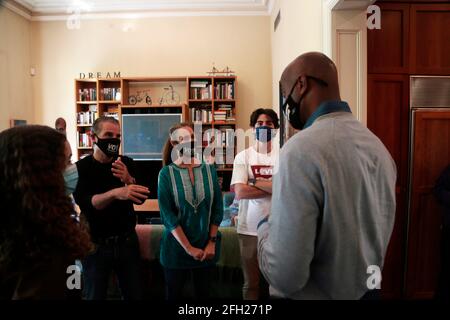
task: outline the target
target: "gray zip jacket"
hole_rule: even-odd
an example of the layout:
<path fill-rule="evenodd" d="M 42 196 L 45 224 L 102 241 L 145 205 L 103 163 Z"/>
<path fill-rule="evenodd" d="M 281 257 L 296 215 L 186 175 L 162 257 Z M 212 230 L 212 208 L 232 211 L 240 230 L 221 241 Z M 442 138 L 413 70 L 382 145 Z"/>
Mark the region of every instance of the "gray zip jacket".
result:
<path fill-rule="evenodd" d="M 388 151 L 379 139 L 348 112 L 336 112 L 321 116 L 309 127 L 291 137 L 281 150 L 279 165 L 273 178 L 272 210 L 268 222 L 260 224 L 258 231 L 258 256 L 260 269 L 270 284 L 272 295 L 294 299 L 360 299 L 370 288 L 377 287 L 380 280 L 377 270 L 381 270 L 394 223 L 396 205 L 395 198 L 396 166 Z"/>

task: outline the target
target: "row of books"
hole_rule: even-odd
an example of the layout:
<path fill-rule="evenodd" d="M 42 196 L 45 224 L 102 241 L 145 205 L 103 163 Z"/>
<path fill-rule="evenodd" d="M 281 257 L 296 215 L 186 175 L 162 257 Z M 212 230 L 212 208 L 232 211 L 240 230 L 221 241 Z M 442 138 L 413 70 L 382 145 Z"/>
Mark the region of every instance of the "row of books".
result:
<path fill-rule="evenodd" d="M 93 101 L 97 100 L 97 94 L 96 89 L 92 88 L 86 88 L 84 89 L 79 89 L 78 92 L 78 101 Z"/>
<path fill-rule="evenodd" d="M 112 101 L 113 100 L 120 101 L 121 97 L 120 90 L 122 89 L 118 88 L 105 88 L 101 89 L 101 94 L 102 100 L 108 100 Z"/>
<path fill-rule="evenodd" d="M 234 83 L 220 83 L 216 85 L 215 86 L 215 95 L 216 99 L 234 99 Z"/>
<path fill-rule="evenodd" d="M 218 143 L 219 146 L 223 147 L 227 147 L 234 146 L 234 141 L 235 133 L 234 129 L 230 127 L 228 128 L 222 127 L 215 138 Z"/>
<path fill-rule="evenodd" d="M 116 119 L 117 120 L 119 120 L 119 116 L 117 112 L 103 112 L 103 116 L 108 117 L 112 117 Z"/>
<path fill-rule="evenodd" d="M 84 132 L 77 132 L 77 135 L 78 147 L 83 148 L 91 148 L 92 146 L 91 130 L 88 130 Z"/>
<path fill-rule="evenodd" d="M 234 128 L 230 127 L 221 127 L 221 129 L 215 130 L 206 130 L 203 134 L 203 145 L 206 146 L 210 144 L 213 144 L 213 146 L 226 147 L 232 147 L 235 145 L 234 142 L 235 133 L 234 132 Z M 217 144 L 215 143 L 217 140 Z"/>
<path fill-rule="evenodd" d="M 217 106 L 218 107 L 214 112 L 214 120 L 217 121 L 235 121 L 235 118 L 233 112 L 233 107 L 232 105 L 228 105 L 222 104 Z"/>
<path fill-rule="evenodd" d="M 77 115 L 77 124 L 82 125 L 92 125 L 96 118 L 96 112 L 88 111 L 84 112 L 78 112 Z"/>
<path fill-rule="evenodd" d="M 190 99 L 201 99 L 205 100 L 212 99 L 212 86 L 207 82 L 191 82 L 190 89 Z M 214 92 L 216 99 L 234 99 L 234 83 L 222 83 L 215 85 Z"/>
<path fill-rule="evenodd" d="M 190 90 L 190 99 L 198 99 L 207 100 L 211 99 L 212 95 L 212 93 L 211 86 L 210 86 L 203 88 L 191 87 Z"/>
<path fill-rule="evenodd" d="M 213 117 L 211 109 L 199 108 L 192 108 L 190 109 L 191 115 L 190 113 L 191 120 L 192 122 L 211 123 L 213 119 Z"/>

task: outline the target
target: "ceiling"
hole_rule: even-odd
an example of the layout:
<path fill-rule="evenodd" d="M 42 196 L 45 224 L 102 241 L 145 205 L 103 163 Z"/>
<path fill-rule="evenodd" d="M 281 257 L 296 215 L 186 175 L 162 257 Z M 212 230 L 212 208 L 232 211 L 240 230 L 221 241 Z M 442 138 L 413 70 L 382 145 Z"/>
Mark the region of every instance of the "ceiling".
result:
<path fill-rule="evenodd" d="M 272 1 L 270 0 L 125 0 L 127 1 L 119 0 L 14 0 L 18 3 L 30 11 L 31 15 L 53 15 L 70 13 L 70 11 L 79 10 L 83 13 L 102 13 L 125 12 L 135 12 L 137 13 L 145 11 L 161 12 L 174 11 L 203 11 L 208 12 L 212 11 L 242 13 L 250 12 L 255 13 L 268 14 Z"/>
<path fill-rule="evenodd" d="M 135 18 L 152 16 L 181 15 L 189 16 L 202 15 L 270 15 L 274 6 L 275 0 L 2 0 L 0 2 L 17 13 L 31 20 L 62 20 L 74 14 L 80 14 L 85 18 Z M 317 1 L 322 1 L 327 10 L 358 9 L 364 9 L 376 0 L 314 0 Z"/>

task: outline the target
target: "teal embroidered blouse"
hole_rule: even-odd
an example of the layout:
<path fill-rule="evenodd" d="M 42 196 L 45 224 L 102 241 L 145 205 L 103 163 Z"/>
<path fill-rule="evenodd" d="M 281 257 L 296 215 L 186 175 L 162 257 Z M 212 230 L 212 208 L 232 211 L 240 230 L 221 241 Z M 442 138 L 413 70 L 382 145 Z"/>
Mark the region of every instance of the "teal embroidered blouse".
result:
<path fill-rule="evenodd" d="M 173 163 L 162 168 L 159 174 L 158 183 L 158 200 L 161 218 L 165 227 L 161 241 L 160 252 L 160 260 L 163 267 L 176 269 L 185 268 L 206 267 L 216 263 L 220 255 L 220 234 L 216 243 L 216 254 L 215 259 L 201 262 L 188 255 L 171 232 L 180 225 L 192 246 L 203 249 L 208 244 L 210 225 L 213 224 L 219 226 L 223 218 L 223 201 L 216 170 L 213 166 L 203 163 L 199 166 L 193 168 L 194 179 L 195 183 L 191 182 L 188 169 L 180 167 Z"/>

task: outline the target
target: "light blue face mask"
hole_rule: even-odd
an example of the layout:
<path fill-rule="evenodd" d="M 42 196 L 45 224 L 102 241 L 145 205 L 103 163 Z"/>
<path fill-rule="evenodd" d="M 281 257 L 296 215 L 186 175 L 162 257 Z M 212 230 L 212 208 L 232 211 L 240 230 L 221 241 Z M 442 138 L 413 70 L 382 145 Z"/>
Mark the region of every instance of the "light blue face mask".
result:
<path fill-rule="evenodd" d="M 255 128 L 255 137 L 258 141 L 266 143 L 272 140 L 276 135 L 276 129 L 272 128 L 268 126 L 261 126 Z"/>
<path fill-rule="evenodd" d="M 64 172 L 63 174 L 65 183 L 66 193 L 68 195 L 72 194 L 75 190 L 78 182 L 78 174 L 77 167 L 75 164 L 71 164 L 73 165 L 68 166 Z"/>

